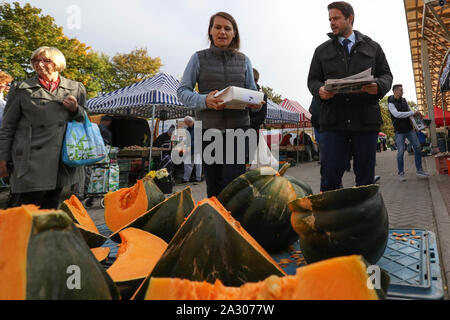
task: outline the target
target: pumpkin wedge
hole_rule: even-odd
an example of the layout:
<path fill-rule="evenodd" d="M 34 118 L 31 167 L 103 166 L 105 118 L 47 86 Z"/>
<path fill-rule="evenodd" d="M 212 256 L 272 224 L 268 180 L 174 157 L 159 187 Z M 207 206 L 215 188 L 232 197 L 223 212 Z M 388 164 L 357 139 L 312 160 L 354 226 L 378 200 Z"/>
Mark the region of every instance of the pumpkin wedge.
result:
<path fill-rule="evenodd" d="M 129 299 L 133 294 L 145 278 L 150 274 L 167 247 L 167 243 L 158 237 L 147 232 L 134 228 L 128 228 L 120 232 L 121 241 L 116 260 L 107 271 L 120 290 L 122 299 Z"/>
<path fill-rule="evenodd" d="M 110 248 L 102 247 L 98 247 L 100 248 L 92 248 L 91 251 L 99 262 L 101 263 L 107 260 L 108 257 L 110 253 Z"/>
<path fill-rule="evenodd" d="M 349 256 L 336 258 L 298 268 L 296 275 L 283 277 L 272 276 L 260 282 L 244 284 L 240 287 L 225 287 L 219 279 L 213 284 L 206 282 L 195 282 L 173 278 L 151 278 L 145 297 L 146 300 L 377 300 L 384 297 L 383 293 L 367 286 L 369 278 L 367 271 L 367 266 L 361 256 Z"/>
<path fill-rule="evenodd" d="M 104 211 L 105 223 L 112 232 L 116 232 L 152 208 L 159 203 L 165 200 L 164 195 L 151 178 L 144 178 L 143 180 L 139 180 L 132 188 L 124 188 L 117 191 L 108 193 L 104 198 L 105 212 Z"/>
<path fill-rule="evenodd" d="M 147 288 L 150 277 L 168 277 L 186 279 L 194 281 L 206 281 L 212 283 L 219 279 L 227 286 L 239 286 L 247 282 L 255 282 L 263 280 L 271 275 L 285 276 L 284 272 L 264 249 L 251 237 L 221 204 L 216 198 L 210 198 L 199 202 L 196 207 L 170 242 L 167 249 L 154 268 L 151 274 L 144 282 L 135 294 L 134 299 L 143 299 Z"/>
<path fill-rule="evenodd" d="M 183 190 L 173 195 L 125 226 L 120 230 L 110 236 L 112 240 L 119 243 L 120 239 L 119 233 L 123 230 L 130 227 L 140 229 L 148 232 L 158 237 L 162 238 L 165 242 L 170 242 L 173 237 L 187 217 L 192 211 L 195 206 L 195 202 L 192 196 L 190 187 L 188 187 Z"/>
<path fill-rule="evenodd" d="M 357 254 L 363 256 L 369 263 L 374 264 L 382 257 L 388 241 L 389 227 L 388 215 L 378 184 L 369 186 L 357 187 L 326 192 L 293 201 L 289 205 L 292 211 L 291 222 L 294 229 L 300 236 L 300 245 L 305 260 L 310 263 L 335 257 Z"/>
<path fill-rule="evenodd" d="M 76 226 L 80 229 L 81 234 L 90 248 L 96 248 L 102 246 L 107 239 L 108 238 L 100 234 L 94 222 L 86 210 L 83 205 L 75 195 L 72 195 L 70 199 L 66 200 L 60 205 L 60 209 L 68 214 L 70 218 L 74 221 Z"/>
<path fill-rule="evenodd" d="M 109 276 L 90 251 L 78 230 L 68 215 L 62 211 L 46 210 L 40 210 L 34 206 L 24 206 L 16 208 L 0 211 L 0 300 L 64 300 L 119 299 L 117 288 Z"/>
<path fill-rule="evenodd" d="M 291 177 L 283 177 L 290 165 L 286 163 L 278 173 L 274 168 L 266 167 L 250 171 L 237 178 L 228 185 L 217 198 L 227 210 L 231 211 L 232 216 L 239 221 L 248 233 L 250 233 L 261 246 L 270 253 L 278 252 L 287 248 L 298 239 L 298 236 L 292 227 L 290 221 L 291 211 L 288 206 L 288 203 L 298 198 L 302 198 L 312 194 L 312 190 L 306 183 Z"/>

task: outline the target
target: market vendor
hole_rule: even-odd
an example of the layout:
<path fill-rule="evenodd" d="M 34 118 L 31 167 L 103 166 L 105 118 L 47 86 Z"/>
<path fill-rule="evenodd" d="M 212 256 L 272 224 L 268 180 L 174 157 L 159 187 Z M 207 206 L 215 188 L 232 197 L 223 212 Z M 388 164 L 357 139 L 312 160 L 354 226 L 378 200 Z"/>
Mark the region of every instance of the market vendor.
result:
<path fill-rule="evenodd" d="M 175 130 L 175 126 L 173 124 L 168 130 L 167 132 L 163 133 L 159 136 L 157 138 L 154 142 L 153 145 L 153 147 L 159 147 L 157 148 L 167 147 L 167 145 L 170 145 L 172 136 Z"/>

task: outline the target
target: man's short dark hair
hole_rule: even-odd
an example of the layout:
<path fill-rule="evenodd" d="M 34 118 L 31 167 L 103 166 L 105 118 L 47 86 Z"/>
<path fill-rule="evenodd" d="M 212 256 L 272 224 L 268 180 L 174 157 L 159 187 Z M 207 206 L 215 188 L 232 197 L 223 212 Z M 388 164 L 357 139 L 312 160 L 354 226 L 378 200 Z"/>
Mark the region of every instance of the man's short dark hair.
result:
<path fill-rule="evenodd" d="M 393 86 L 393 92 L 399 88 L 402 88 L 403 87 L 402 84 L 397 84 Z"/>
<path fill-rule="evenodd" d="M 337 2 L 333 2 L 328 5 L 328 10 L 335 9 L 339 9 L 347 20 L 350 16 L 354 16 L 352 24 L 353 25 L 355 17 L 354 10 L 352 6 L 348 3 L 343 1 L 335 1 Z"/>
<path fill-rule="evenodd" d="M 111 116 L 105 115 L 101 117 L 101 121 L 112 121 L 113 119 Z"/>

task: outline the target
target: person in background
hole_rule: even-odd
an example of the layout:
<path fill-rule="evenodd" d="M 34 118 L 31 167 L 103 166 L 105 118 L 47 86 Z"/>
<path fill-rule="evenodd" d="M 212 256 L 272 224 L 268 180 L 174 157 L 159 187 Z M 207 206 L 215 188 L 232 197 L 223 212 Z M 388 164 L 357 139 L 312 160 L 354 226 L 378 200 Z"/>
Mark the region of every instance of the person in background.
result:
<path fill-rule="evenodd" d="M 406 99 L 403 98 L 403 88 L 401 84 L 398 84 L 393 86 L 393 95 L 388 98 L 388 105 L 394 127 L 396 143 L 398 149 L 397 158 L 399 180 L 404 183 L 406 180 L 404 169 L 404 162 L 405 140 L 407 139 L 414 150 L 416 171 L 416 176 L 426 178 L 430 175 L 424 171 L 422 165 L 422 160 L 421 147 L 416 133 L 410 120 L 411 116 L 420 115 L 420 112 L 411 111 Z"/>
<path fill-rule="evenodd" d="M 2 121 L 4 110 L 6 105 L 6 101 L 4 96 L 5 94 L 9 89 L 9 85 L 13 80 L 13 79 L 8 73 L 1 71 L 0 72 L 0 129 L 2 125 Z M 0 179 L 0 189 L 3 188 L 8 188 L 9 186 L 1 177 Z"/>
<path fill-rule="evenodd" d="M 341 188 L 343 175 L 348 166 L 350 156 L 353 156 L 353 167 L 356 178 L 356 186 L 368 185 L 374 183 L 375 173 L 377 137 L 382 123 L 381 111 L 379 102 L 390 89 L 393 77 L 384 53 L 380 45 L 367 36 L 353 29 L 355 14 L 351 5 L 343 1 L 339 1 L 328 4 L 329 21 L 332 33 L 329 34 L 330 39 L 318 46 L 312 59 L 308 79 L 308 87 L 312 95 L 321 99 L 320 118 L 321 172 L 321 191 L 324 192 Z M 339 93 L 325 89 L 325 82 L 330 79 L 343 78 L 365 71 L 370 68 L 375 80 L 369 84 L 362 86 L 360 90 L 349 93 Z"/>
<path fill-rule="evenodd" d="M 311 115 L 311 122 L 314 129 L 314 134 L 316 142 L 318 147 L 319 157 L 319 162 L 318 162 L 320 165 L 320 154 L 321 156 L 320 149 L 320 125 L 319 121 L 320 117 L 320 113 L 321 101 L 319 97 L 315 96 L 314 95 L 310 106 L 309 111 Z"/>
<path fill-rule="evenodd" d="M 216 93 L 230 86 L 239 87 L 254 90 L 258 90 L 254 81 L 253 69 L 250 59 L 240 51 L 240 35 L 236 21 L 231 15 L 225 12 L 219 12 L 210 17 L 207 33 L 210 43 L 209 48 L 193 54 L 186 68 L 177 94 L 180 101 L 187 106 L 192 106 L 196 112 L 196 119 L 202 122 L 203 134 L 207 131 L 216 133 L 221 136 L 223 142 L 223 157 L 220 162 L 213 151 L 206 159 L 204 154 L 203 163 L 208 197 L 218 196 L 225 187 L 236 178 L 245 173 L 246 169 L 246 160 L 247 150 L 244 150 L 244 154 L 237 156 L 242 149 L 235 137 L 227 139 L 226 130 L 236 131 L 240 128 L 244 132 L 250 129 L 250 117 L 249 112 L 258 112 L 261 108 L 263 101 L 240 110 L 226 109 L 222 99 L 215 97 Z M 203 141 L 203 152 L 212 144 L 216 144 L 215 135 L 211 141 Z M 234 150 L 234 159 L 227 159 L 227 147 Z M 198 83 L 198 93 L 194 90 Z"/>
<path fill-rule="evenodd" d="M 251 112 L 249 113 L 250 117 L 250 125 L 251 129 L 255 130 L 257 134 L 257 141 L 259 144 L 259 131 L 261 127 L 264 123 L 267 116 L 267 101 L 268 99 L 267 94 L 264 94 L 264 102 L 265 102 L 260 111 L 256 112 Z M 255 83 L 257 88 L 257 91 L 261 91 L 261 88 L 258 83 L 260 76 L 260 74 L 257 69 L 253 68 L 254 78 Z"/>
<path fill-rule="evenodd" d="M 313 161 L 312 152 L 314 147 L 313 142 L 310 136 L 306 133 L 302 131 L 297 139 L 297 136 L 294 140 L 294 146 L 300 145 L 304 145 L 306 153 L 308 157 L 308 161 L 310 162 Z"/>
<path fill-rule="evenodd" d="M 173 125 L 171 126 L 170 126 L 167 132 L 163 133 L 159 136 L 157 138 L 154 142 L 153 145 L 153 147 L 159 147 L 157 148 L 168 147 L 171 143 L 171 139 L 173 134 L 175 130 L 175 126 Z"/>
<path fill-rule="evenodd" d="M 292 137 L 293 136 L 289 133 L 285 135 L 284 136 L 279 145 L 282 146 L 290 146 L 292 145 L 290 140 Z"/>
<path fill-rule="evenodd" d="M 202 178 L 202 164 L 197 162 L 201 162 L 201 158 L 200 151 L 195 149 L 195 134 L 194 125 L 195 123 L 193 118 L 189 116 L 184 118 L 184 124 L 185 122 L 187 132 L 189 132 L 190 136 L 190 145 L 186 147 L 186 151 L 190 156 L 190 163 L 184 163 L 184 172 L 183 183 L 188 183 L 192 174 L 193 170 L 195 166 L 195 182 L 201 182 Z"/>
<path fill-rule="evenodd" d="M 67 79 L 59 74 L 66 68 L 66 61 L 64 56 L 58 48 L 48 47 L 41 47 L 32 53 L 30 62 L 37 75 L 30 79 L 13 85 L 9 93 L 0 131 L 0 177 L 10 176 L 11 192 L 18 195 L 18 205 L 29 204 L 34 204 L 44 209 L 58 209 L 60 195 L 63 187 L 73 185 L 77 168 L 66 166 L 61 159 L 61 152 L 68 122 L 75 120 L 84 121 L 86 98 L 86 91 L 83 84 Z"/>
<path fill-rule="evenodd" d="M 109 128 L 112 122 L 113 118 L 107 115 L 105 115 L 101 117 L 101 118 L 99 126 L 98 126 L 103 139 L 106 146 L 107 145 L 112 146 L 112 134 Z"/>

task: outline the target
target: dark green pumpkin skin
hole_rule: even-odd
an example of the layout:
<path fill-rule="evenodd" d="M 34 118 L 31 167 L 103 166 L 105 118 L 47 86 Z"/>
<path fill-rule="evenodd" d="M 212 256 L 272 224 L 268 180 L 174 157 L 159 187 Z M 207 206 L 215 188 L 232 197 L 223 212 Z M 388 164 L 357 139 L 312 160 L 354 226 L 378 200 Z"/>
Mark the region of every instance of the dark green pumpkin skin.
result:
<path fill-rule="evenodd" d="M 78 228 L 83 238 L 89 247 L 90 248 L 94 248 L 101 247 L 106 241 L 107 239 L 108 238 L 102 235 L 85 229 L 79 228 Z"/>
<path fill-rule="evenodd" d="M 272 275 L 282 276 L 286 275 L 274 264 L 268 260 L 237 231 L 209 204 L 197 207 L 169 244 L 167 249 L 141 287 L 135 297 L 136 301 L 144 298 L 151 277 L 169 277 L 214 283 L 218 279 L 227 286 L 240 286 L 248 282 L 257 282 L 265 279 Z"/>
<path fill-rule="evenodd" d="M 120 244 L 121 240 L 119 234 L 121 230 L 131 227 L 143 230 L 159 237 L 168 243 L 170 242 L 173 237 L 195 206 L 194 200 L 192 196 L 190 187 L 187 187 L 154 207 L 149 211 L 109 237 L 114 241 Z"/>
<path fill-rule="evenodd" d="M 149 210 L 161 202 L 165 200 L 165 197 L 163 193 L 151 178 L 144 178 L 143 181 L 148 201 L 148 210 Z"/>
<path fill-rule="evenodd" d="M 264 248 L 268 252 L 272 253 L 283 250 L 287 248 L 298 239 L 298 236 L 292 227 L 290 222 L 291 212 L 288 206 L 289 202 L 299 197 L 304 197 L 311 193 L 311 188 L 304 183 L 294 178 L 277 175 L 275 170 L 263 172 L 259 169 L 252 170 L 236 179 L 226 187 L 218 197 L 218 199 L 226 209 L 230 211 L 235 219 L 239 221 L 246 231 L 252 235 Z"/>
<path fill-rule="evenodd" d="M 294 229 L 300 236 L 300 245 L 306 261 L 311 263 L 335 257 L 357 254 L 363 256 L 369 263 L 374 264 L 382 257 L 387 245 L 389 229 L 389 223 L 388 214 L 378 185 L 364 186 L 327 192 L 294 201 L 288 204 L 292 211 L 291 223 Z"/>
<path fill-rule="evenodd" d="M 33 226 L 28 245 L 27 264 L 27 300 L 119 300 L 119 293 L 114 283 L 87 246 L 81 234 L 67 214 L 61 211 L 57 211 L 48 214 L 33 217 Z M 69 266 L 77 266 L 80 271 L 81 289 L 69 289 L 67 283 L 71 283 L 70 278 L 74 273 L 68 273 Z"/>

